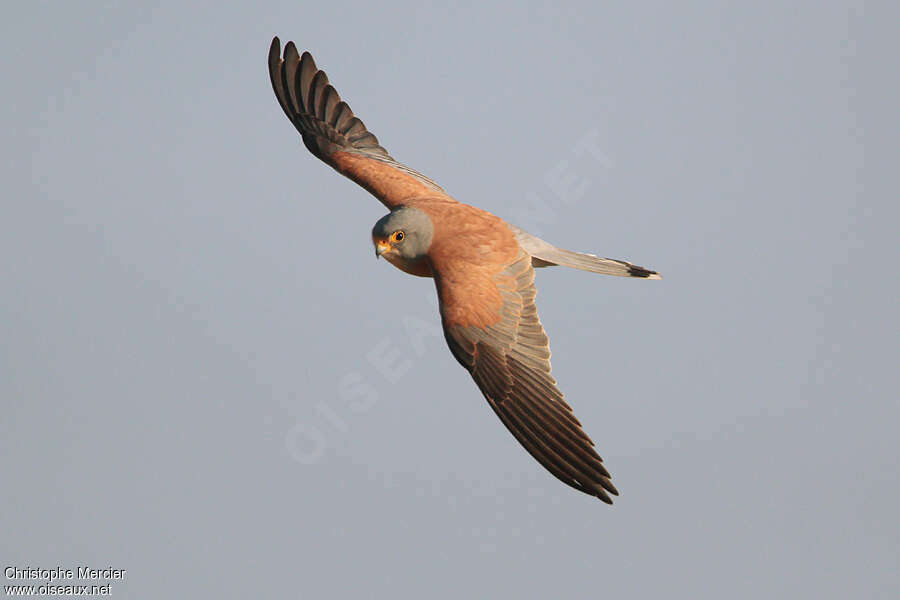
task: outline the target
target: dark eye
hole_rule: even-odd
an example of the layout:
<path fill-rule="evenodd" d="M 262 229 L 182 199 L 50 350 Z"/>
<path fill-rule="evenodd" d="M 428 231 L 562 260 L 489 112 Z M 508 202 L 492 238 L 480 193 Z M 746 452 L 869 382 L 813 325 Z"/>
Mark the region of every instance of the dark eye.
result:
<path fill-rule="evenodd" d="M 397 231 L 392 234 L 392 241 L 395 242 L 401 242 L 405 237 L 405 235 L 403 231 Z"/>

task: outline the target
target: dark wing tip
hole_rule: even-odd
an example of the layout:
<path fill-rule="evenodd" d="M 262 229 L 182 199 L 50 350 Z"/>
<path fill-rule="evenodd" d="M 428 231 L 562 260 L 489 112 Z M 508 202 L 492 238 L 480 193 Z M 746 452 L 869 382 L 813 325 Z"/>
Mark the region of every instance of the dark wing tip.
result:
<path fill-rule="evenodd" d="M 620 494 L 612 483 L 609 476 L 596 479 L 588 484 L 588 486 L 596 497 L 608 504 L 614 504 L 610 495 L 617 496 Z"/>
<path fill-rule="evenodd" d="M 592 493 L 596 497 L 607 504 L 612 505 L 613 501 L 609 494 L 616 496 L 620 495 L 618 491 L 608 478 L 605 478 L 591 484 L 588 493 Z"/>
<path fill-rule="evenodd" d="M 287 62 L 290 59 L 291 62 L 295 64 L 299 61 L 299 53 L 293 41 L 288 41 L 284 48 L 284 58 Z"/>
<path fill-rule="evenodd" d="M 634 265 L 630 265 L 628 271 L 628 275 L 632 277 L 655 279 L 661 279 L 657 271 L 650 270 L 640 266 Z"/>
<path fill-rule="evenodd" d="M 274 67 L 280 63 L 281 55 L 281 50 L 280 41 L 278 37 L 274 37 L 269 50 L 268 61 L 271 73 Z"/>

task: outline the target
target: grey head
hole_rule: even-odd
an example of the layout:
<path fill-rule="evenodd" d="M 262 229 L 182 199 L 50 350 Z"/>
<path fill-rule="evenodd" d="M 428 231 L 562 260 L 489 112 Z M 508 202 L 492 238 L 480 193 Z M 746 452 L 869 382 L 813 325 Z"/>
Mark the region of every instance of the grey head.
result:
<path fill-rule="evenodd" d="M 415 261 L 424 257 L 430 248 L 434 232 L 434 226 L 429 216 L 421 210 L 411 207 L 401 207 L 386 215 L 377 221 L 372 230 L 372 237 L 376 250 L 376 255 L 408 261 Z"/>

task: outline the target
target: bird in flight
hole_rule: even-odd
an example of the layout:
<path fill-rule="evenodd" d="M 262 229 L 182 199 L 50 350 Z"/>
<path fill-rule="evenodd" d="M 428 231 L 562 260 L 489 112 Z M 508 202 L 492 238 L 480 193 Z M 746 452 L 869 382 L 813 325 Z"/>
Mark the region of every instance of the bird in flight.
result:
<path fill-rule="evenodd" d="M 627 262 L 560 249 L 484 210 L 456 201 L 432 180 L 395 160 L 342 99 L 307 51 L 300 55 L 293 41 L 286 44 L 282 55 L 279 37 L 273 38 L 268 57 L 269 74 L 277 100 L 311 153 L 373 194 L 391 211 L 376 222 L 371 234 L 376 254 L 408 274 L 434 278 L 445 339 L 453 356 L 468 371 L 498 417 L 525 449 L 548 471 L 569 486 L 611 504 L 610 494 L 618 495 L 607 470 L 551 375 L 549 343 L 535 308 L 534 268 L 560 265 L 602 274 L 660 280 L 659 273 Z"/>

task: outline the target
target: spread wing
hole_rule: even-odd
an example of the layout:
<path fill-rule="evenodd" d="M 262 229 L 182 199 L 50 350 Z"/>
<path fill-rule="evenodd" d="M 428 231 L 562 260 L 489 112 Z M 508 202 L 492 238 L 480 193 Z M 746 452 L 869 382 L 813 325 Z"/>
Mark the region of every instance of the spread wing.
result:
<path fill-rule="evenodd" d="M 469 372 L 500 419 L 527 451 L 555 476 L 568 485 L 611 504 L 610 494 L 617 495 L 608 471 L 551 376 L 549 343 L 538 316 L 534 300 L 536 295 L 531 257 L 522 251 L 515 261 L 500 272 L 493 275 L 483 269 L 446 266 L 435 271 L 445 336 L 452 353 Z M 486 315 L 494 314 L 493 322 L 487 322 Z"/>
<path fill-rule="evenodd" d="M 317 68 L 311 55 L 307 51 L 300 56 L 293 42 L 287 42 L 282 58 L 279 38 L 275 37 L 270 48 L 268 62 L 270 77 L 278 101 L 287 116 L 301 134 L 304 144 L 316 156 L 375 195 L 383 204 L 392 209 L 402 204 L 405 199 L 418 196 L 440 196 L 452 200 L 434 181 L 398 162 L 379 144 L 378 140 L 353 113 L 347 103 L 342 101 L 335 88 L 331 86 L 325 73 Z"/>

